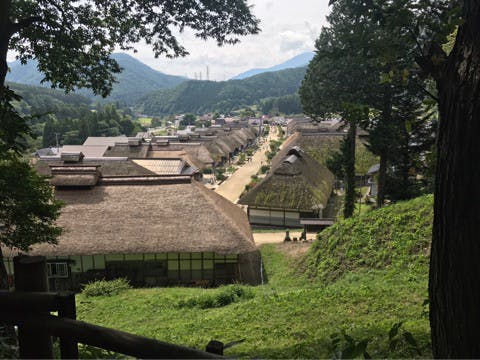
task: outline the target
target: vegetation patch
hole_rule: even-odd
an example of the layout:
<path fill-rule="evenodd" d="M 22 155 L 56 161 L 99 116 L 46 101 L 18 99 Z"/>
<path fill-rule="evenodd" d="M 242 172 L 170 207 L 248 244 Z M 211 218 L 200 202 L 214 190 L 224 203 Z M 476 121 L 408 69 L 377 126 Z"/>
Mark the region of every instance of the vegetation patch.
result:
<path fill-rule="evenodd" d="M 374 358 L 431 358 L 431 353 L 428 308 L 424 303 L 427 296 L 428 268 L 425 250 L 429 242 L 432 196 L 424 197 L 373 211 L 364 216 L 342 222 L 324 232 L 307 255 L 308 244 L 289 243 L 264 245 L 261 249 L 265 272 L 265 284 L 257 287 L 234 285 L 214 289 L 172 288 L 131 289 L 114 296 L 86 297 L 83 293 L 77 296 L 77 313 L 80 320 L 109 327 L 160 340 L 201 349 L 212 339 L 226 343 L 242 339 L 246 341 L 226 350 L 226 356 L 244 358 L 331 358 L 337 356 L 344 358 L 353 354 L 361 357 L 364 352 Z M 375 233 L 371 229 L 372 245 L 366 247 L 363 237 L 354 236 L 360 229 L 373 226 L 374 214 L 388 217 L 389 221 L 379 224 Z M 332 241 L 335 233 L 344 235 L 331 250 L 320 243 L 323 238 Z M 321 261 L 332 264 L 331 272 L 318 270 Z"/>
<path fill-rule="evenodd" d="M 237 285 L 230 285 L 219 288 L 216 292 L 206 291 L 197 296 L 186 299 L 183 299 L 178 302 L 178 308 L 194 308 L 205 309 L 223 307 L 246 299 L 250 299 L 254 297 L 254 293 L 249 287 Z"/>
<path fill-rule="evenodd" d="M 84 287 L 81 293 L 87 297 L 104 296 L 109 296 L 116 295 L 124 291 L 132 288 L 130 284 L 127 279 L 121 278 L 116 279 L 107 281 L 106 279 L 91 282 L 84 286 Z"/>
<path fill-rule="evenodd" d="M 308 264 L 308 276 L 317 277 L 324 281 L 333 281 L 348 272 L 360 269 L 385 269 L 402 267 L 423 268 L 428 262 L 433 220 L 433 195 L 427 195 L 416 199 L 391 205 L 375 211 L 368 212 L 356 217 L 341 221 L 322 232 L 314 243 L 306 260 Z"/>

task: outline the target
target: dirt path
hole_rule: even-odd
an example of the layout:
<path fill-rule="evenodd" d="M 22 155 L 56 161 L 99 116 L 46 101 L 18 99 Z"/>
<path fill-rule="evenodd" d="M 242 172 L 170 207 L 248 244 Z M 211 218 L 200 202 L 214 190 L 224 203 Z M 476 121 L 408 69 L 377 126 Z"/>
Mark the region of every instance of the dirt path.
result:
<path fill-rule="evenodd" d="M 278 139 L 278 130 L 274 127 L 270 127 L 270 132 L 266 140 L 252 157 L 251 161 L 247 162 L 237 170 L 231 176 L 215 189 L 216 192 L 235 204 L 244 190 L 245 186 L 250 182 L 251 176 L 257 174 L 262 164 L 266 164 L 266 153 L 269 149 L 269 141 L 271 140 Z"/>
<path fill-rule="evenodd" d="M 272 232 L 270 233 L 253 233 L 254 238 L 256 246 L 257 245 L 277 243 L 283 243 L 285 236 L 285 232 Z M 300 238 L 301 232 L 299 231 L 290 231 L 290 238 L 292 239 L 295 237 Z M 307 233 L 307 240 L 314 240 L 316 237 L 316 233 Z"/>

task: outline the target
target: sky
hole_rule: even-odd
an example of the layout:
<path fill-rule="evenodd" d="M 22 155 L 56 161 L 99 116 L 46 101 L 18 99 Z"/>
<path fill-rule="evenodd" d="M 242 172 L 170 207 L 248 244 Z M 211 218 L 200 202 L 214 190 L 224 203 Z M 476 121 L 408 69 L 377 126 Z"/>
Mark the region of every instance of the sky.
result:
<path fill-rule="evenodd" d="M 218 47 L 214 41 L 204 41 L 195 37 L 187 31 L 179 35 L 179 40 L 191 54 L 184 58 L 168 59 L 164 57 L 155 58 L 150 47 L 145 44 L 136 44 L 137 53 L 129 52 L 129 54 L 151 67 L 166 74 L 185 76 L 191 78 L 199 78 L 206 79 L 207 65 L 209 69 L 209 80 L 226 80 L 245 71 L 255 68 L 269 67 L 283 62 L 301 53 L 313 50 L 315 41 L 326 22 L 325 18 L 329 11 L 328 0 L 248 0 L 249 4 L 254 6 L 253 12 L 261 21 L 260 26 L 261 30 L 260 34 L 243 37 L 239 44 Z M 13 61 L 16 55 L 10 52 L 8 57 L 8 61 Z"/>
<path fill-rule="evenodd" d="M 198 78 L 202 72 L 202 79 L 206 79 L 206 67 L 209 66 L 210 80 L 225 80 L 245 71 L 255 68 L 269 67 L 280 63 L 306 51 L 313 51 L 314 43 L 320 32 L 322 26 L 326 24 L 325 17 L 329 11 L 328 0 L 249 0 L 249 4 L 254 5 L 253 12 L 261 21 L 260 26 L 261 34 L 243 37 L 240 43 L 230 46 L 218 47 L 214 41 L 204 41 L 186 33 L 180 36 L 181 42 L 191 54 L 186 57 L 171 60 L 162 57 L 155 59 L 151 50 L 148 46 L 139 44 L 137 48 L 138 52 L 130 54 L 151 67 L 168 74 L 179 75 L 194 78 L 196 73 Z"/>

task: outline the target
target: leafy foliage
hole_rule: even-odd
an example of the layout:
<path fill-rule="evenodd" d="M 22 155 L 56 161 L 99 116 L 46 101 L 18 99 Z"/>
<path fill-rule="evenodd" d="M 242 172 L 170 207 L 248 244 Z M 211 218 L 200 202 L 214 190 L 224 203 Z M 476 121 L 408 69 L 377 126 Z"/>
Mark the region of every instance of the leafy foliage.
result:
<path fill-rule="evenodd" d="M 22 99 L 8 88 L 2 88 L 0 103 L 0 205 L 0 244 L 9 247 L 14 247 L 27 252 L 32 244 L 45 242 L 54 244 L 57 236 L 62 232 L 54 223 L 59 214 L 61 203 L 54 199 L 53 190 L 44 177 L 40 176 L 20 156 L 26 147 L 27 139 L 31 132 L 26 119 L 21 116 L 12 105 L 12 101 L 18 101 Z"/>
<path fill-rule="evenodd" d="M 128 280 L 124 278 L 120 278 L 112 280 L 98 280 L 87 284 L 83 287 L 82 292 L 86 297 L 105 296 L 110 296 L 117 295 L 122 292 L 128 289 L 132 288 Z"/>
<path fill-rule="evenodd" d="M 177 307 L 184 308 L 196 308 L 205 309 L 221 307 L 244 300 L 250 299 L 254 297 L 253 291 L 247 287 L 238 285 L 228 285 L 220 288 L 214 292 L 206 292 L 196 297 L 190 298 L 186 300 L 180 300 Z"/>

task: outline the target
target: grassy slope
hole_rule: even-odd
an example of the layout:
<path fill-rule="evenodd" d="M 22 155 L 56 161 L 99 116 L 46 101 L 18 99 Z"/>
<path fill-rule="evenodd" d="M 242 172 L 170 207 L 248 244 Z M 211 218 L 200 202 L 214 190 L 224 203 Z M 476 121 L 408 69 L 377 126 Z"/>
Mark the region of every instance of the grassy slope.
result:
<path fill-rule="evenodd" d="M 214 296 L 222 289 L 163 288 L 131 290 L 113 297 L 86 298 L 81 295 L 77 297 L 79 319 L 179 344 L 202 348 L 212 339 L 227 342 L 245 338 L 245 342 L 226 351 L 229 356 L 271 358 L 330 358 L 330 335 L 343 330 L 358 339 L 367 337 L 371 339 L 367 349 L 372 357 L 409 357 L 418 356 L 404 344 L 395 352 L 388 351 L 387 334 L 392 325 L 399 321 L 405 321 L 404 327 L 410 331 L 424 350 L 423 356 L 431 356 L 428 346 L 429 338 L 428 319 L 423 313 L 422 304 L 427 295 L 427 270 L 425 256 L 413 254 L 413 260 L 406 254 L 423 248 L 428 228 L 422 230 L 409 221 L 428 223 L 431 218 L 431 198 L 427 197 L 378 211 L 374 211 L 357 220 L 355 229 L 352 219 L 325 232 L 306 257 L 299 255 L 301 244 L 268 245 L 261 247 L 269 283 L 252 289 L 255 298 L 242 301 L 218 308 L 204 309 L 179 307 L 179 302 L 203 295 Z M 394 242 L 366 241 L 367 233 L 374 237 L 394 238 Z M 333 274 L 327 274 L 322 266 L 326 262 L 337 265 Z M 377 224 L 383 231 L 375 233 L 369 228 Z M 343 266 L 335 260 L 340 254 L 347 265 Z M 340 239 L 334 248 L 331 240 L 338 235 Z M 309 278 L 298 268 L 307 270 L 305 274 L 318 276 Z M 407 229 L 418 237 L 407 236 Z M 406 239 L 409 244 L 401 245 L 401 239 Z M 387 230 L 393 224 L 397 230 Z M 420 241 L 420 247 L 411 244 Z M 390 265 L 381 265 L 382 260 Z M 376 269 L 366 267 L 373 264 Z"/>

